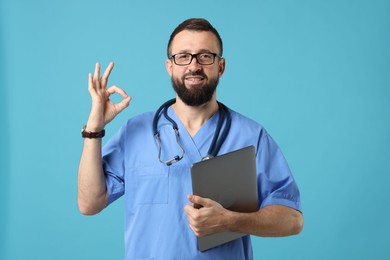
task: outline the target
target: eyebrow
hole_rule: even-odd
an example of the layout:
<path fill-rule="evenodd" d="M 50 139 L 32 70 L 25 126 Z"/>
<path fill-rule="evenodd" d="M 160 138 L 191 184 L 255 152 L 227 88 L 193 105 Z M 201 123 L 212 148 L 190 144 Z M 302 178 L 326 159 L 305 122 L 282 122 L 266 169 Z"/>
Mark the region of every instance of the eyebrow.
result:
<path fill-rule="evenodd" d="M 201 49 L 196 53 L 214 53 L 208 49 Z M 186 49 L 182 50 L 176 53 L 189 53 L 193 54 L 192 53 L 189 49 Z M 217 53 L 219 52 L 214 52 Z"/>

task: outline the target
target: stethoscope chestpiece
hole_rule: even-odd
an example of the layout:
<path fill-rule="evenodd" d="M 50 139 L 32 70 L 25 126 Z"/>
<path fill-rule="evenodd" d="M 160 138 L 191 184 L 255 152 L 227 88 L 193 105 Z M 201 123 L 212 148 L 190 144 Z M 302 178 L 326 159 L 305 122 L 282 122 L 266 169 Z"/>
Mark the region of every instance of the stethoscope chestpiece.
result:
<path fill-rule="evenodd" d="M 180 161 L 180 160 L 183 158 L 177 155 L 175 156 L 174 157 L 174 158 L 168 161 L 163 162 L 164 164 L 165 162 L 167 166 L 169 166 L 176 162 Z"/>
<path fill-rule="evenodd" d="M 168 166 L 172 165 L 174 163 L 179 161 L 183 158 L 185 153 L 184 149 L 179 141 L 179 133 L 177 128 L 173 127 L 176 137 L 176 141 L 182 152 L 181 156 L 177 155 L 175 155 L 172 159 L 168 160 L 162 160 L 161 158 L 161 154 L 162 150 L 161 143 L 158 131 L 156 131 L 154 135 L 158 145 L 158 158 L 160 162 L 165 164 Z"/>

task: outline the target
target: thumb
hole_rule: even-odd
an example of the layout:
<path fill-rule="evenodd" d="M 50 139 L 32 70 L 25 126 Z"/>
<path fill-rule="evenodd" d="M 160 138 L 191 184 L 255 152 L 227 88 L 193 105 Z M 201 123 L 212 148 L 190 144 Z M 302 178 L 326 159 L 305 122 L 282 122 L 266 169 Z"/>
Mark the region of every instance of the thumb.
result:
<path fill-rule="evenodd" d="M 210 201 L 209 199 L 205 198 L 195 195 L 190 194 L 190 195 L 187 196 L 187 198 L 188 200 L 196 205 L 200 205 L 204 207 L 209 205 L 209 201 Z"/>

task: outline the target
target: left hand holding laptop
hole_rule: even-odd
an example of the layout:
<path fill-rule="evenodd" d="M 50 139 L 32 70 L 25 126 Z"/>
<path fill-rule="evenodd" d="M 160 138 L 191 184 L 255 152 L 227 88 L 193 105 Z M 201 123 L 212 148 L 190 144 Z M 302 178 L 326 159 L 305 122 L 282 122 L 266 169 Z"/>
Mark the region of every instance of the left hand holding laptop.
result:
<path fill-rule="evenodd" d="M 191 229 L 197 237 L 200 237 L 224 231 L 228 231 L 229 215 L 230 211 L 222 207 L 222 205 L 215 201 L 210 199 L 194 195 L 188 195 L 188 200 L 194 204 L 189 204 L 184 207 L 185 212 Z"/>

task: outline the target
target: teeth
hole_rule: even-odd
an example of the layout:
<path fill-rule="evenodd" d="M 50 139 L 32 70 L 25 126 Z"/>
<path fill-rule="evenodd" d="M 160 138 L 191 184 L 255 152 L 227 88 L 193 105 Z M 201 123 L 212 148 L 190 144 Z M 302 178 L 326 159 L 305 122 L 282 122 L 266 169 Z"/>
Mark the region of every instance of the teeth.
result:
<path fill-rule="evenodd" d="M 192 78 L 188 78 L 186 79 L 193 82 L 197 81 L 201 81 L 203 79 L 201 78 L 197 78 L 199 77 L 194 78 L 196 77 L 190 77 Z"/>

